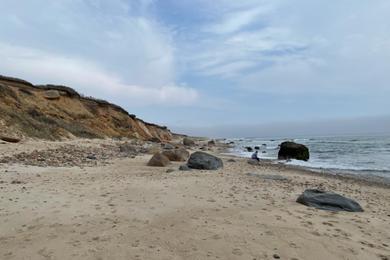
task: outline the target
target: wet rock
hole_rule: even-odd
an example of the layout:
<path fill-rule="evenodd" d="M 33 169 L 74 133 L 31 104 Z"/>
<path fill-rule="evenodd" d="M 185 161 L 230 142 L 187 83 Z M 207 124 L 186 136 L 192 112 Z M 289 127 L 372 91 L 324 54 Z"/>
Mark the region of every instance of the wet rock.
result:
<path fill-rule="evenodd" d="M 162 154 L 166 156 L 170 161 L 185 161 L 189 158 L 190 154 L 187 150 L 183 148 L 178 148 L 180 149 L 169 150 L 163 151 Z"/>
<path fill-rule="evenodd" d="M 258 146 L 253 147 L 256 149 L 254 150 L 260 150 L 260 147 Z"/>
<path fill-rule="evenodd" d="M 223 163 L 221 159 L 217 157 L 204 152 L 196 152 L 192 154 L 191 155 L 187 164 L 189 168 L 195 169 L 212 170 L 216 170 L 223 167 Z"/>
<path fill-rule="evenodd" d="M 309 150 L 305 145 L 292 142 L 283 142 L 280 147 L 280 149 L 278 155 L 278 159 L 281 160 L 295 159 L 300 160 L 306 161 L 309 160 L 310 155 L 309 154 Z"/>
<path fill-rule="evenodd" d="M 253 148 L 248 146 L 249 147 L 245 147 L 245 149 L 249 152 L 253 152 Z"/>
<path fill-rule="evenodd" d="M 308 189 L 303 192 L 303 194 L 298 197 L 297 202 L 310 207 L 314 207 L 318 209 L 333 211 L 338 211 L 359 212 L 363 212 L 362 207 L 355 201 L 351 199 L 345 197 L 336 193 L 330 192 L 321 191 L 316 189 Z"/>
<path fill-rule="evenodd" d="M 168 165 L 169 165 L 170 162 L 168 158 L 162 154 L 161 153 L 157 153 L 153 155 L 153 156 L 150 160 L 147 165 L 149 166 L 158 167 L 164 167 Z"/>

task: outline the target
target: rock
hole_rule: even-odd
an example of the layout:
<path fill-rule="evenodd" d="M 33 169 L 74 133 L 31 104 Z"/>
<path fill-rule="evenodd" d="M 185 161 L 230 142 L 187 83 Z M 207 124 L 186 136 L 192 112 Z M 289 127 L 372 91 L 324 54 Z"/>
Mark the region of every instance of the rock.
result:
<path fill-rule="evenodd" d="M 92 160 L 97 160 L 97 157 L 94 155 L 89 155 L 85 158 Z"/>
<path fill-rule="evenodd" d="M 187 150 L 183 148 L 178 148 L 180 149 L 169 150 L 163 151 L 162 154 L 167 157 L 170 161 L 185 161 L 189 158 L 190 154 Z"/>
<path fill-rule="evenodd" d="M 278 155 L 278 159 L 281 160 L 294 159 L 306 161 L 309 160 L 310 155 L 309 154 L 309 150 L 305 145 L 292 142 L 283 142 L 280 147 L 280 149 Z"/>
<path fill-rule="evenodd" d="M 259 161 L 253 159 L 249 159 L 248 162 L 248 164 L 253 165 L 259 165 Z"/>
<path fill-rule="evenodd" d="M 230 159 L 226 161 L 230 162 L 236 162 L 236 160 L 232 159 Z"/>
<path fill-rule="evenodd" d="M 318 209 L 333 211 L 340 211 L 359 212 L 363 212 L 362 207 L 355 201 L 351 199 L 345 197 L 336 193 L 330 192 L 321 191 L 316 189 L 307 189 L 298 197 L 297 202 L 310 207 L 314 207 Z"/>
<path fill-rule="evenodd" d="M 47 90 L 48 91 L 45 91 L 44 96 L 47 100 L 48 99 L 52 100 L 59 99 L 61 95 L 60 95 L 59 91 L 55 90 Z"/>
<path fill-rule="evenodd" d="M 223 163 L 221 159 L 217 157 L 204 152 L 196 152 L 192 154 L 191 155 L 187 164 L 189 168 L 195 169 L 212 170 L 216 170 L 223 167 Z"/>
<path fill-rule="evenodd" d="M 167 168 L 166 173 L 171 173 L 175 171 L 174 169 L 168 169 Z"/>
<path fill-rule="evenodd" d="M 121 153 L 130 154 L 136 154 L 138 152 L 138 148 L 136 146 L 129 143 L 124 143 L 119 145 L 119 149 Z"/>
<path fill-rule="evenodd" d="M 157 153 L 153 155 L 153 156 L 150 160 L 147 165 L 149 166 L 160 167 L 164 167 L 168 165 L 169 165 L 170 162 L 168 158 L 162 154 L 161 153 Z"/>
<path fill-rule="evenodd" d="M 152 137 L 150 138 L 146 141 L 157 143 L 161 143 L 161 140 L 159 138 L 155 137 Z"/>
<path fill-rule="evenodd" d="M 179 168 L 180 171 L 189 171 L 192 169 L 187 166 L 189 165 L 181 165 Z"/>
<path fill-rule="evenodd" d="M 286 181 L 289 179 L 285 177 L 280 175 L 261 174 L 253 173 L 248 173 L 247 176 L 261 178 L 259 179 L 269 180 L 282 181 Z"/>
<path fill-rule="evenodd" d="M 175 148 L 175 146 L 169 143 L 165 143 L 163 146 L 163 149 L 168 150 L 176 149 Z"/>
<path fill-rule="evenodd" d="M 253 148 L 251 147 L 245 147 L 245 149 L 249 152 L 253 152 Z"/>
<path fill-rule="evenodd" d="M 258 146 L 253 147 L 256 149 L 254 150 L 260 150 L 260 147 Z"/>
<path fill-rule="evenodd" d="M 208 146 L 215 146 L 216 144 L 215 140 L 211 140 L 208 142 Z"/>
<path fill-rule="evenodd" d="M 186 136 L 183 140 L 183 144 L 186 146 L 194 146 L 195 144 L 194 140 L 191 139 L 187 137 Z"/>
<path fill-rule="evenodd" d="M 6 142 L 13 143 L 17 143 L 21 141 L 21 139 L 17 138 L 4 136 L 0 136 L 0 139 Z"/>

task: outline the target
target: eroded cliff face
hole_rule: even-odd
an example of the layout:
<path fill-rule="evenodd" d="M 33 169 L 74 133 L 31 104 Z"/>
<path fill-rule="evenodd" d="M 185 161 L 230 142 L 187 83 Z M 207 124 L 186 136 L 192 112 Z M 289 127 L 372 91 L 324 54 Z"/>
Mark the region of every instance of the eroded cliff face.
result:
<path fill-rule="evenodd" d="M 25 137 L 53 140 L 57 140 L 77 137 L 88 138 L 123 137 L 133 138 L 145 140 L 152 140 L 169 141 L 172 137 L 171 133 L 167 128 L 146 122 L 129 113 L 120 107 L 103 100 L 84 97 L 72 89 L 64 86 L 46 85 L 34 85 L 26 81 L 18 79 L 0 76 L 0 135 L 9 135 L 21 138 Z"/>

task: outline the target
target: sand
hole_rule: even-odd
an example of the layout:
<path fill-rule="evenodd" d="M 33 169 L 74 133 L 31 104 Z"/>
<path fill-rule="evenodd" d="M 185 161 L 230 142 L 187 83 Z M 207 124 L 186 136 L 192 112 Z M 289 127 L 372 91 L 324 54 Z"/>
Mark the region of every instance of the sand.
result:
<path fill-rule="evenodd" d="M 245 159 L 237 159 L 233 162 L 229 162 L 230 157 L 222 156 L 225 165 L 224 169 L 215 171 L 178 171 L 179 163 L 173 163 L 168 167 L 161 168 L 147 167 L 146 163 L 152 155 L 144 155 L 134 158 L 113 159 L 108 166 L 58 168 L 0 164 L 0 259 L 279 259 L 327 259 L 390 259 L 390 188 L 348 179 L 339 179 L 326 175 L 309 174 L 303 171 L 276 165 L 264 164 L 260 166 L 249 165 Z M 331 212 L 314 209 L 299 204 L 294 201 L 307 188 L 320 188 L 337 192 L 356 200 L 366 209 L 364 213 Z M 23 150 L 53 147 L 59 143 L 28 142 L 21 144 L 0 144 L 0 157 Z M 288 180 L 270 180 L 261 177 L 269 174 L 283 176 Z M 167 173 L 168 168 L 176 171 Z M 80 144 L 85 141 L 74 141 Z"/>

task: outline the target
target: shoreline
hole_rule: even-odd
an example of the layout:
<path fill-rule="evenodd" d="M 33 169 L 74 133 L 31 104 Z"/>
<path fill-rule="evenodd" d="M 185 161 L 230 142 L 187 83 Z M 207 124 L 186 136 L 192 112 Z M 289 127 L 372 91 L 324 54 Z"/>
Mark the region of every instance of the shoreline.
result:
<path fill-rule="evenodd" d="M 315 168 L 313 167 L 303 166 L 283 163 L 286 161 L 276 159 L 260 158 L 260 162 L 269 164 L 271 167 L 274 166 L 279 167 L 281 166 L 291 170 L 302 171 L 302 173 L 307 174 L 329 177 L 337 178 L 341 180 L 351 180 L 364 183 L 383 187 L 390 188 L 390 177 L 384 177 L 372 174 L 354 174 L 347 170 L 337 169 Z M 218 155 L 234 158 L 238 158 L 243 159 L 250 160 L 250 157 L 246 157 L 235 154 L 230 151 L 231 148 L 226 148 L 223 152 L 219 152 Z"/>
<path fill-rule="evenodd" d="M 329 178 L 333 178 L 341 180 L 358 182 L 363 183 L 369 185 L 374 185 L 380 187 L 390 188 L 390 178 L 388 178 L 372 175 L 361 175 L 349 173 L 338 173 L 331 170 L 323 169 L 312 168 L 303 166 L 295 165 L 287 165 L 280 161 L 276 159 L 260 159 L 260 164 L 262 163 L 266 164 L 271 167 L 275 167 L 275 169 L 281 168 L 285 168 L 287 170 L 292 170 L 301 172 L 302 174 L 306 174 L 316 176 L 320 176 Z M 251 159 L 243 157 L 234 155 L 229 155 L 222 153 L 221 155 L 233 158 L 237 158 L 245 160 Z"/>
<path fill-rule="evenodd" d="M 214 171 L 200 170 L 180 171 L 179 167 L 185 162 L 171 162 L 167 167 L 150 167 L 146 164 L 159 144 L 139 144 L 151 149 L 133 156 L 123 156 L 118 152 L 121 141 L 107 140 L 74 140 L 67 142 L 31 142 L 12 145 L 0 145 L 0 157 L 26 151 L 31 155 L 25 163 L 43 163 L 39 160 L 43 155 L 55 157 L 45 162 L 47 166 L 30 166 L 18 163 L 0 165 L 0 258 L 5 260 L 24 259 L 145 259 L 257 259 L 297 259 L 302 260 L 355 259 L 359 260 L 374 259 L 382 260 L 390 256 L 390 231 L 390 194 L 388 188 L 364 182 L 315 173 L 268 162 L 257 165 L 249 165 L 246 158 L 233 158 L 222 154 L 224 146 L 210 146 L 204 151 L 221 157 L 224 168 Z M 324 211 L 304 206 L 295 201 L 304 190 L 314 188 L 335 192 L 356 200 L 363 208 L 365 212 L 357 213 Z M 95 152 L 96 160 L 85 161 L 77 159 L 88 155 L 91 150 Z M 200 141 L 197 146 L 190 149 L 192 153 L 204 147 Z M 77 152 L 74 157 L 58 156 L 73 151 Z M 68 162 L 73 167 L 56 167 Z M 70 145 L 71 150 L 58 148 Z M 273 176 L 280 177 L 275 179 L 266 178 Z M 35 148 L 42 152 L 35 153 Z"/>

